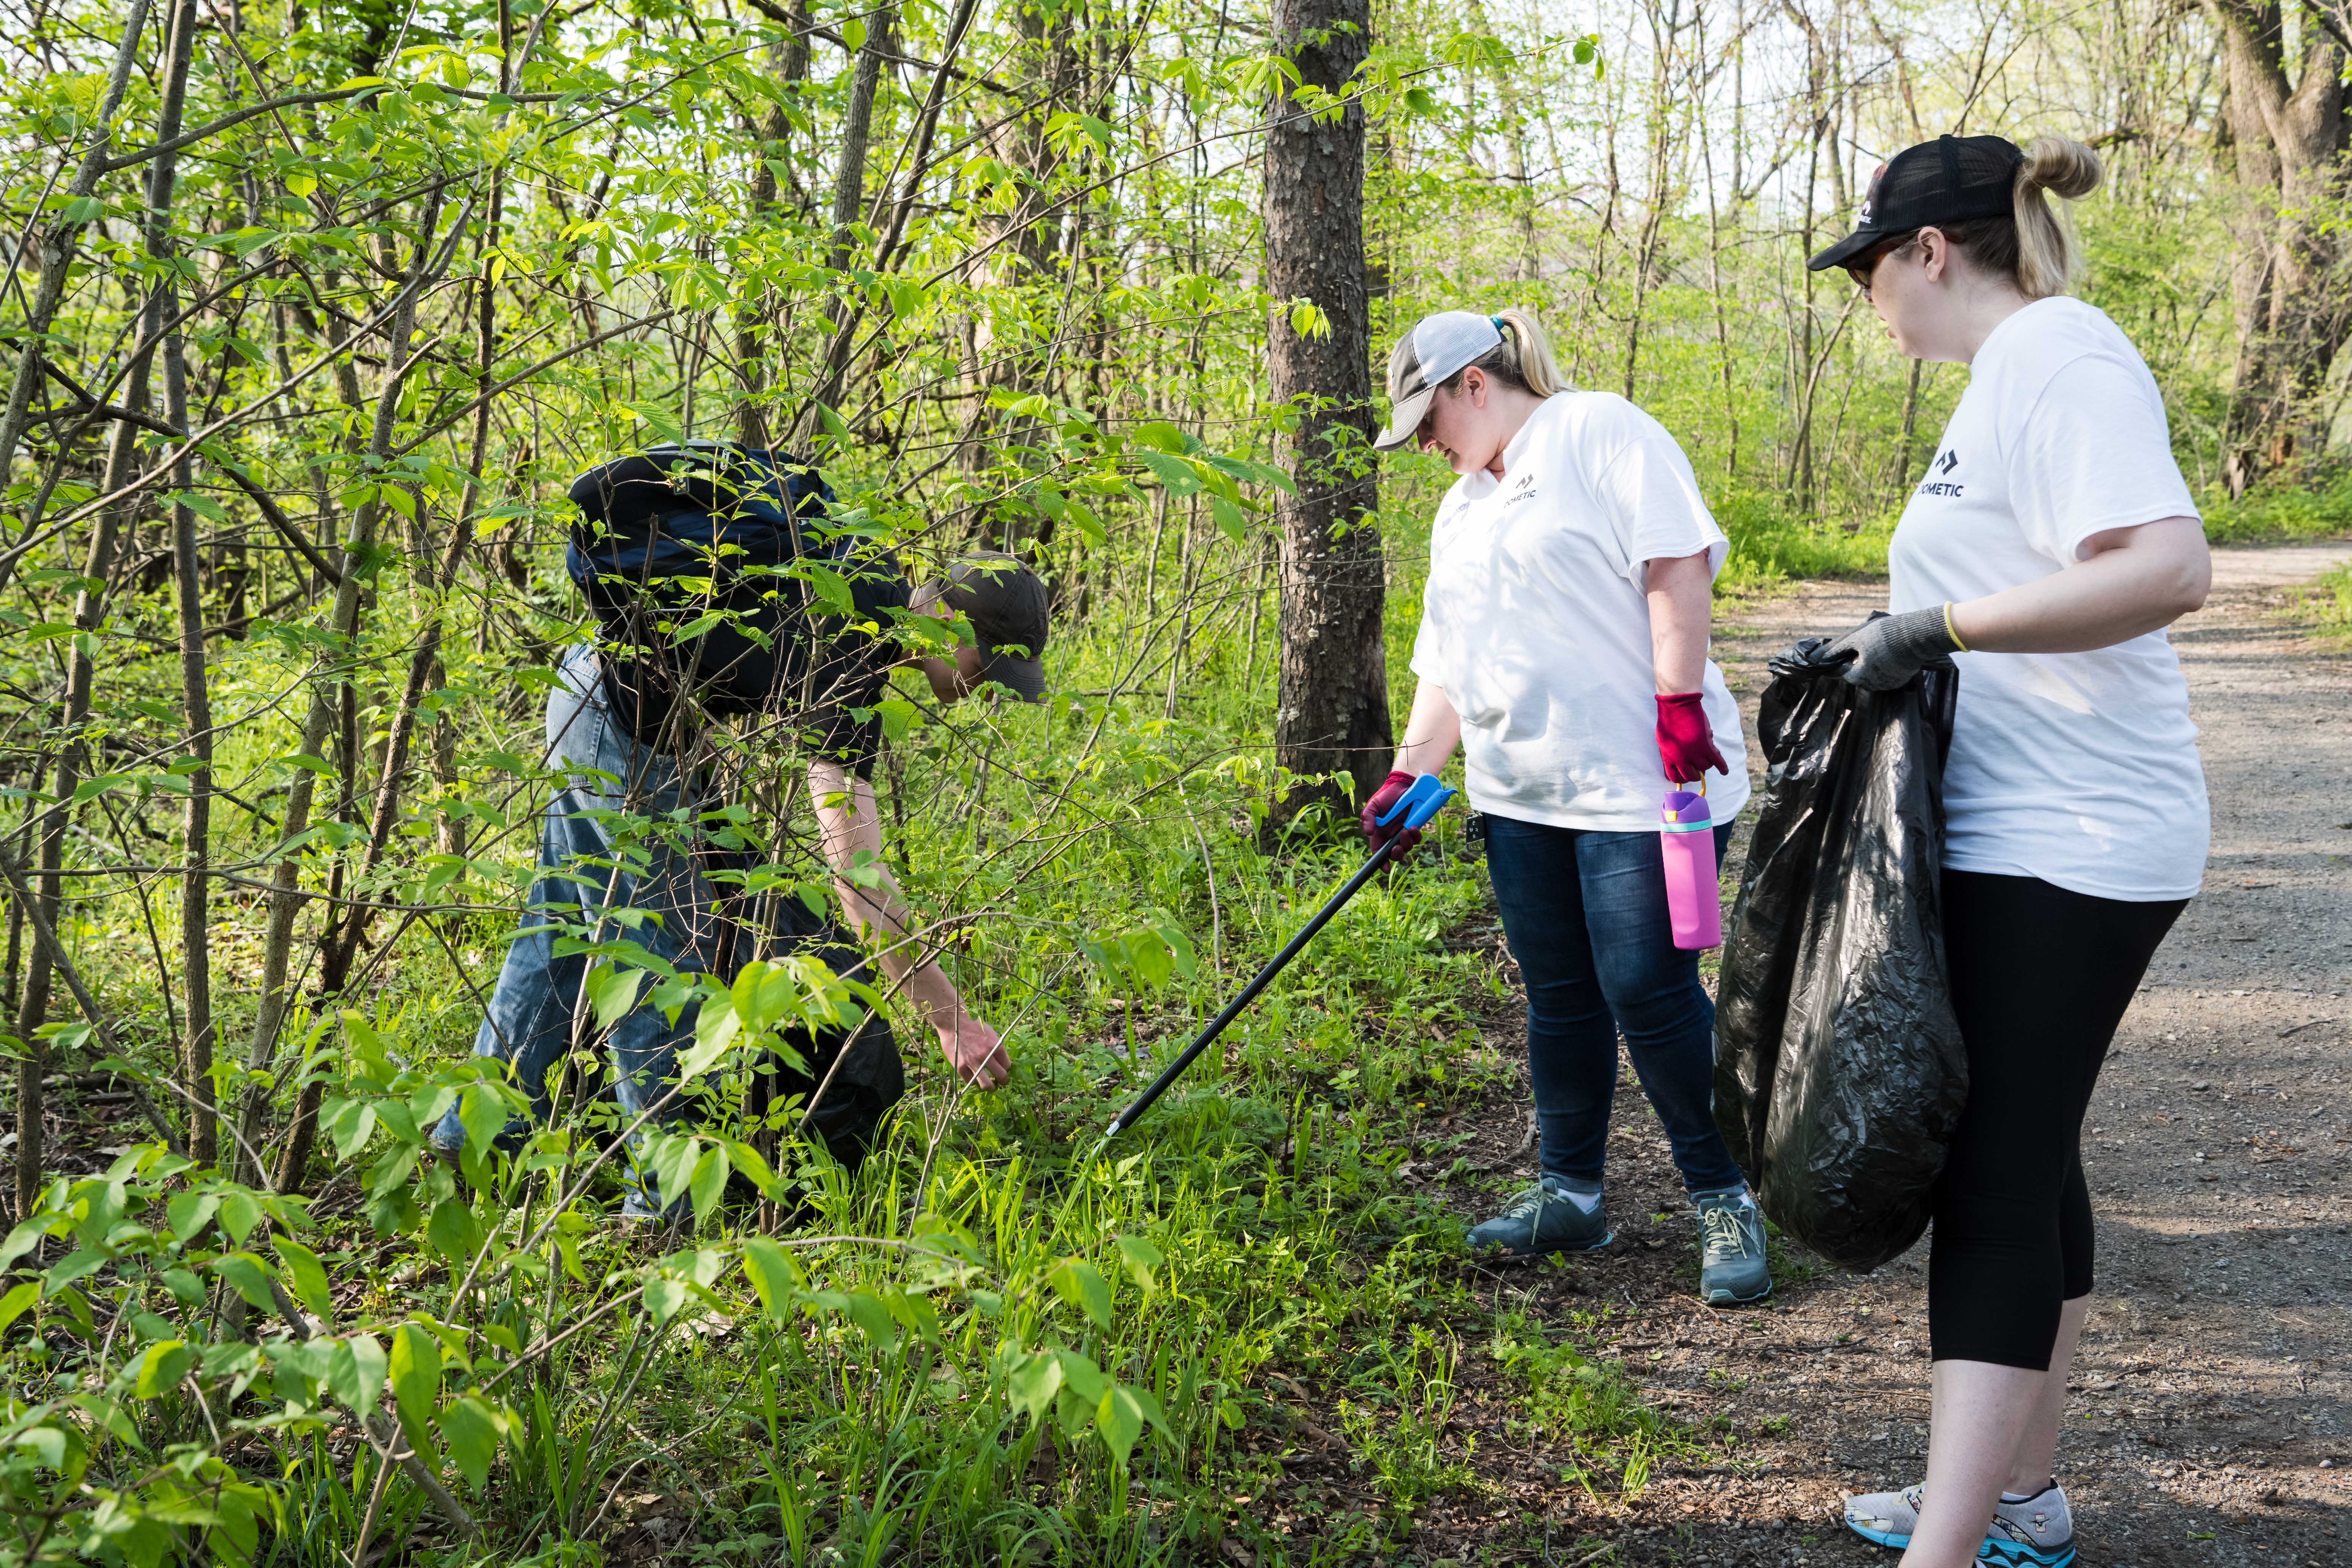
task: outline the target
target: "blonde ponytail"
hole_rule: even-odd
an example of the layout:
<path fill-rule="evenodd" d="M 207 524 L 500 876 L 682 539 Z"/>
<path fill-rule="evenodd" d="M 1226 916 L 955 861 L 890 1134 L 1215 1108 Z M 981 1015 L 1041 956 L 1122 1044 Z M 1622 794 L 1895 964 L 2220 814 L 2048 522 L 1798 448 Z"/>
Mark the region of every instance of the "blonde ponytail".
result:
<path fill-rule="evenodd" d="M 2042 196 L 2044 190 L 2070 201 L 2088 195 L 2101 184 L 2104 171 L 2098 153 L 2084 143 L 2055 136 L 2041 136 L 2032 142 L 2016 175 L 2014 205 L 2018 243 L 2015 274 L 2019 289 L 2030 300 L 2066 293 L 2077 270 L 2079 257 L 2068 227 Z"/>
<path fill-rule="evenodd" d="M 1502 334 L 1502 342 L 1464 368 L 1477 368 L 1509 384 L 1519 386 L 1539 397 L 1549 397 L 1573 388 L 1559 364 L 1548 339 L 1532 316 L 1519 307 L 1507 307 L 1491 318 Z M 1445 384 L 1454 386 L 1461 372 Z"/>
<path fill-rule="evenodd" d="M 2063 219 L 2043 197 L 2046 191 L 2070 201 L 2091 193 L 2103 181 L 2103 167 L 2097 153 L 2081 142 L 2047 135 L 2033 141 L 2013 177 L 2011 215 L 1968 219 L 1936 226 L 1973 267 L 2010 281 L 2029 301 L 2068 292 L 2079 266 L 2079 251 Z"/>

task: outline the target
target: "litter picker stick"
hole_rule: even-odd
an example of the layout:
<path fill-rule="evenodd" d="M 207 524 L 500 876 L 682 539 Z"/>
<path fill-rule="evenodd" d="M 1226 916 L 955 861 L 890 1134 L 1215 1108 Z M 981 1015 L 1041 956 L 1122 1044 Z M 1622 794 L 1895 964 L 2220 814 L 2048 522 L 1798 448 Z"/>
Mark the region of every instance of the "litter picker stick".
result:
<path fill-rule="evenodd" d="M 1380 868 L 1389 862 L 1395 846 L 1404 833 L 1425 826 L 1455 793 L 1433 774 L 1423 773 L 1376 823 L 1384 826 L 1402 816 L 1398 832 L 1383 842 L 1341 889 L 1328 900 L 1278 953 L 1221 1011 L 1181 1054 L 1135 1100 L 1111 1122 L 1104 1136 L 1108 1140 L 1136 1122 L 1168 1089 Z"/>

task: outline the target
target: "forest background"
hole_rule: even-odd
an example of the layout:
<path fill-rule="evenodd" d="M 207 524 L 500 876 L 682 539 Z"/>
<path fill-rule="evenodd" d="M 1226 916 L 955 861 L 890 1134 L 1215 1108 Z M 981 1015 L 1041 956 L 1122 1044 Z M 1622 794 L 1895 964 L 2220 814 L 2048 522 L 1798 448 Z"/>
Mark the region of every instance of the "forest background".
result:
<path fill-rule="evenodd" d="M 1447 827 L 1428 866 L 1370 889 L 1130 1148 L 1086 1158 L 1142 1058 L 1196 1022 L 1335 886 L 1353 854 L 1326 834 L 1401 702 L 1439 465 L 1412 456 L 1373 468 L 1346 436 L 1394 335 L 1433 308 L 1533 310 L 1580 384 L 1626 394 L 1681 439 L 1735 548 L 1723 592 L 1875 566 L 1965 373 L 1897 359 L 1843 275 L 1805 272 L 1888 153 L 1937 132 L 2068 133 L 2103 149 L 2110 183 L 2077 210 L 2090 298 L 2140 345 L 2217 538 L 2340 529 L 2346 16 L 2336 5 L 1640 0 L 1615 5 L 902 3 L 6 4 L 0 440 L 0 763 L 14 1120 L 0 1561 L 598 1557 L 645 1494 L 694 1499 L 682 1551 L 785 1561 L 1194 1561 L 1227 1538 L 1286 1548 L 1249 1509 L 1286 1431 L 1276 1385 L 1336 1386 L 1364 1498 L 1306 1532 L 1334 1561 L 1392 1548 L 1430 1498 L 1471 1483 L 1444 1433 L 1463 1356 L 1490 1357 L 1595 1497 L 1638 1488 L 1658 1453 L 1738 1437 L 1675 1426 L 1581 1358 L 1576 1324 L 1478 1321 L 1444 1258 L 1461 1228 L 1394 1179 L 1427 1118 L 1511 1081 L 1474 1026 L 1499 1000 L 1475 854 Z M 588 623 L 562 563 L 570 478 L 614 453 L 713 437 L 791 448 L 824 467 L 849 527 L 924 567 L 979 542 L 1021 552 L 1053 584 L 1052 701 L 943 711 L 909 683 L 883 703 L 890 858 L 977 1011 L 1008 1031 L 1019 1075 L 994 1097 L 960 1097 L 901 1004 L 782 963 L 696 989 L 593 929 L 594 1035 L 643 993 L 700 1009 L 697 1068 L 729 1112 L 647 1152 L 695 1215 L 672 1232 L 613 1228 L 613 1163 L 586 1109 L 511 1159 L 423 1160 L 422 1130 L 448 1107 L 494 1128 L 514 1093 L 466 1053 L 532 868 L 551 661 Z M 853 1180 L 739 1098 L 742 1067 L 796 1025 L 872 1005 L 897 1019 L 913 1084 L 890 1146 Z M 797 765 L 736 735 L 709 830 L 749 852 L 751 892 L 823 898 Z M 1356 753 L 1317 765 L 1281 731 L 1329 692 L 1353 702 Z M 614 826 L 635 847 L 678 829 L 646 813 Z M 1354 604 L 1337 640 L 1300 607 Z"/>

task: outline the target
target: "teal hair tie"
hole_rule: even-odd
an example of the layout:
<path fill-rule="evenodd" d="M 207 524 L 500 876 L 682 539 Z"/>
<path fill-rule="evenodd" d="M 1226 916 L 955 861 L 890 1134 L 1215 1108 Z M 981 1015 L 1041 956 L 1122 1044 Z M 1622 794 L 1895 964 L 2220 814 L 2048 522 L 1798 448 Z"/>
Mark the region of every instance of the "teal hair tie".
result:
<path fill-rule="evenodd" d="M 1499 315 L 1493 315 L 1489 317 L 1491 323 L 1500 331 L 1508 330 L 1505 318 Z"/>

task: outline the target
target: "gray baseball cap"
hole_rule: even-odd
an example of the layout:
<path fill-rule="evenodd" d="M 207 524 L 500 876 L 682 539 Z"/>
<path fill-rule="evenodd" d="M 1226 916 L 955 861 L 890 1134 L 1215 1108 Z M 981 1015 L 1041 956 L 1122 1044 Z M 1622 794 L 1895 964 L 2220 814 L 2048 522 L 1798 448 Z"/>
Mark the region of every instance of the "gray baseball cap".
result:
<path fill-rule="evenodd" d="M 1498 319 L 1467 310 L 1446 310 L 1423 317 L 1392 351 L 1388 370 L 1388 393 L 1393 407 L 1389 424 L 1373 444 L 1376 449 L 1385 452 L 1410 447 L 1437 388 L 1503 342 Z"/>
<path fill-rule="evenodd" d="M 1015 556 L 996 550 L 967 552 L 950 565 L 944 584 L 931 584 L 930 597 L 943 597 L 947 605 L 968 618 L 977 635 L 982 658 L 982 679 L 1005 685 L 1029 702 L 1044 700 L 1046 682 L 1040 657 L 1050 629 L 1046 589 L 1035 573 Z"/>

